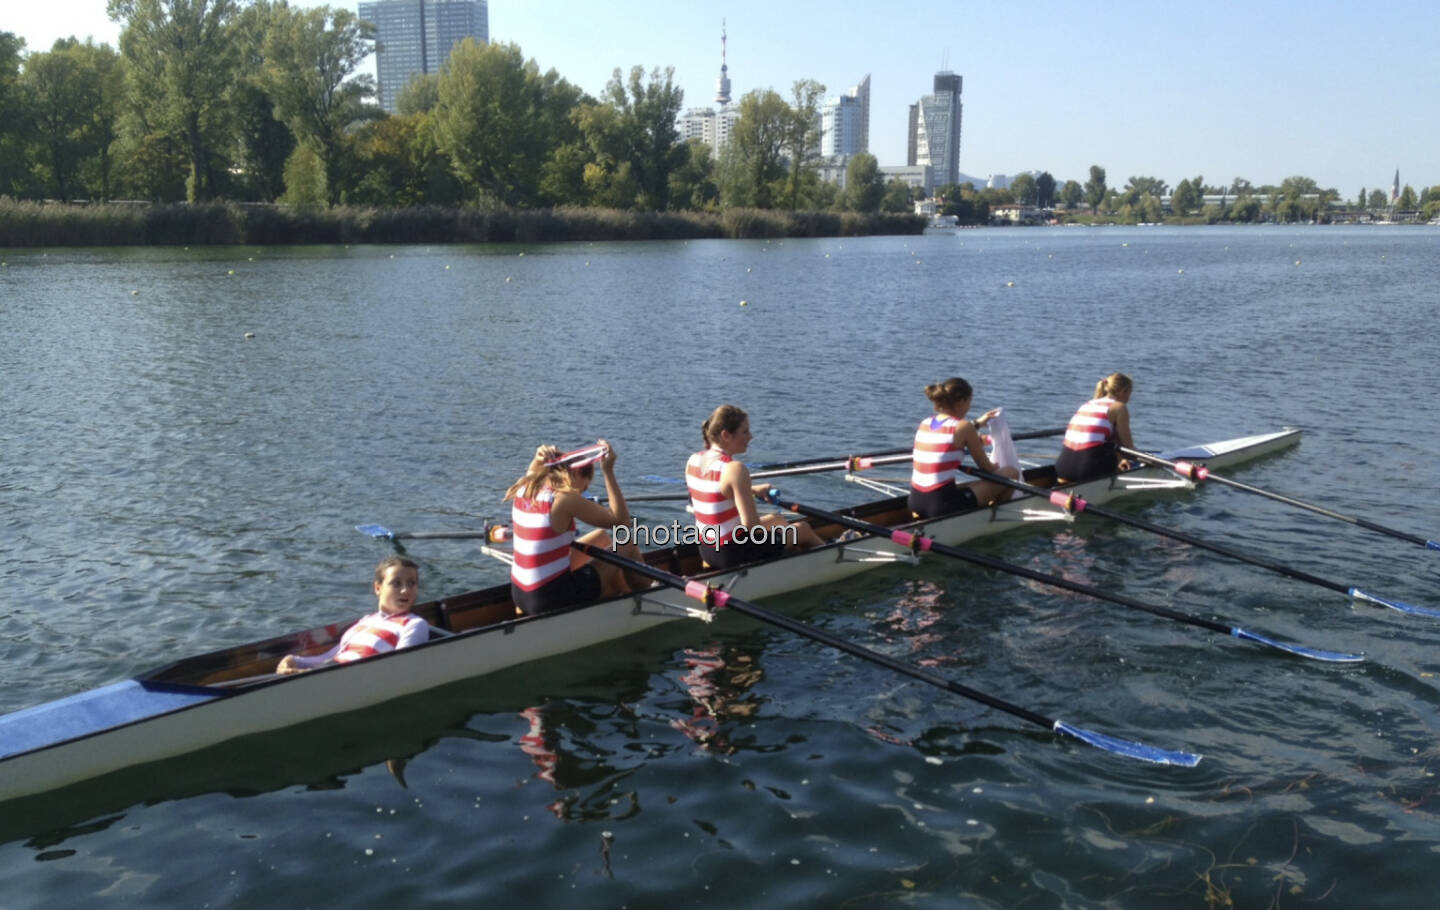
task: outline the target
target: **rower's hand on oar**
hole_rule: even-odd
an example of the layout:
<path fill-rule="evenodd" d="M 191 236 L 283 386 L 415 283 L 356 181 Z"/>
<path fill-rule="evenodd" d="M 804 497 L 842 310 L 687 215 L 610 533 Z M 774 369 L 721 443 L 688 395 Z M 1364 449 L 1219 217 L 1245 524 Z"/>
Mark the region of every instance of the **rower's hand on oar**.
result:
<path fill-rule="evenodd" d="M 769 499 L 772 486 L 769 482 L 751 486 L 752 494 L 758 501 L 766 501 Z"/>
<path fill-rule="evenodd" d="M 605 440 L 599 438 L 597 445 L 606 447 L 606 451 L 601 460 L 601 466 L 603 470 L 609 470 L 613 469 L 616 459 L 616 452 L 614 447 Z"/>

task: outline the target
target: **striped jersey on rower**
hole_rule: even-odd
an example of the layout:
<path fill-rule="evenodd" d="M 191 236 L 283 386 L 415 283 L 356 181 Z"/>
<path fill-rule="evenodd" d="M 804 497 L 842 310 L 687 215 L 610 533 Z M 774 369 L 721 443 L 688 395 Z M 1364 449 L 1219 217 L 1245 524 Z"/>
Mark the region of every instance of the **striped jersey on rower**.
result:
<path fill-rule="evenodd" d="M 958 476 L 958 469 L 963 459 L 963 451 L 955 441 L 955 435 L 962 419 L 951 416 L 943 417 L 936 415 L 921 422 L 915 434 L 911 488 L 921 492 L 931 492 L 953 482 Z"/>
<path fill-rule="evenodd" d="M 728 542 L 740 522 L 737 504 L 721 490 L 721 476 L 724 466 L 732 461 L 731 456 L 719 448 L 713 447 L 693 454 L 687 462 L 686 480 L 695 517 L 695 526 L 707 544 L 718 547 Z"/>
<path fill-rule="evenodd" d="M 1065 447 L 1074 450 L 1083 450 L 1107 443 L 1114 435 L 1114 428 L 1109 416 L 1109 409 L 1117 402 L 1109 396 L 1090 400 L 1079 408 L 1068 424 L 1063 443 Z"/>
<path fill-rule="evenodd" d="M 551 525 L 550 515 L 555 495 L 551 488 L 545 487 L 532 499 L 517 495 L 512 502 L 513 547 L 512 582 L 524 591 L 532 591 L 570 570 L 570 547 L 575 538 L 576 526 L 574 520 L 565 530 L 557 530 Z"/>

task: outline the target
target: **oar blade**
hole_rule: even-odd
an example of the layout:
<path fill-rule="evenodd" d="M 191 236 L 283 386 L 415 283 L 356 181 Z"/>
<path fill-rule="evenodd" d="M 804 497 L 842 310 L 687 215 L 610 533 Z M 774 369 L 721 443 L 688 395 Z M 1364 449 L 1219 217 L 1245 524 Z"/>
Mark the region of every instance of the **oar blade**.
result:
<path fill-rule="evenodd" d="M 1243 640 L 1247 640 L 1305 658 L 1328 662 L 1345 663 L 1356 663 L 1365 661 L 1364 655 L 1310 648 L 1302 646 L 1278 641 L 1236 626 L 1231 631 L 1232 635 Z"/>
<path fill-rule="evenodd" d="M 1169 750 L 1084 729 L 1057 720 L 1054 724 L 1055 731 L 1080 740 L 1096 748 L 1126 757 L 1151 763 L 1184 767 L 1195 767 L 1203 757 L 1198 754 L 1175 750 Z"/>
<path fill-rule="evenodd" d="M 1350 588 L 1349 593 L 1353 599 L 1389 608 L 1406 614 L 1424 616 L 1434 618 L 1440 618 L 1440 610 L 1407 603 L 1402 601 L 1379 597 L 1367 593 L 1357 588 Z"/>
<path fill-rule="evenodd" d="M 394 533 L 384 526 L 377 524 L 356 525 L 356 530 L 362 533 L 375 538 L 395 539 Z"/>

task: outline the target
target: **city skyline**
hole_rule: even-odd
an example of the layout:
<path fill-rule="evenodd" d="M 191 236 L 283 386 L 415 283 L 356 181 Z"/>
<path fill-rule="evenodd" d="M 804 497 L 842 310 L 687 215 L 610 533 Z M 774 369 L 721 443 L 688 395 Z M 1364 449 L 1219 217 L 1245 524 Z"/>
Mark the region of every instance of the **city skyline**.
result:
<path fill-rule="evenodd" d="M 712 105 L 720 70 L 721 20 L 726 21 L 728 73 L 736 101 L 755 88 L 771 88 L 788 99 L 793 81 L 809 77 L 825 84 L 827 97 L 844 93 L 865 73 L 871 73 L 870 149 L 884 166 L 905 164 L 909 106 L 931 91 L 935 73 L 948 69 L 964 79 L 960 172 L 977 177 L 1046 169 L 1058 179 L 1085 180 L 1091 165 L 1104 167 L 1111 186 L 1122 186 L 1130 176 L 1155 176 L 1172 184 L 1199 174 L 1216 186 L 1241 176 L 1259 186 L 1303 174 L 1351 199 L 1359 190 L 1388 189 L 1395 168 L 1417 191 L 1440 180 L 1433 149 L 1440 145 L 1436 75 L 1398 47 L 1380 47 L 1388 23 L 1404 22 L 1406 35 L 1422 36 L 1440 24 L 1440 8 L 1418 2 L 1311 4 L 1265 0 L 1233 6 L 1186 2 L 1156 8 L 1127 0 L 1094 11 L 1048 0 L 1029 4 L 923 2 L 909 8 L 864 4 L 837 16 L 832 5 L 805 0 L 782 7 L 752 2 L 680 5 L 634 0 L 622 15 L 594 15 L 591 5 L 490 0 L 490 40 L 518 43 L 524 54 L 592 94 L 601 92 L 613 68 L 673 66 L 686 108 Z M 117 43 L 120 27 L 105 16 L 105 0 L 53 0 L 0 13 L 0 29 L 25 37 L 28 51 L 47 50 L 59 36 Z M 356 11 L 358 3 L 327 4 Z M 328 5 L 298 0 L 297 7 Z M 374 74 L 373 56 L 362 71 Z"/>

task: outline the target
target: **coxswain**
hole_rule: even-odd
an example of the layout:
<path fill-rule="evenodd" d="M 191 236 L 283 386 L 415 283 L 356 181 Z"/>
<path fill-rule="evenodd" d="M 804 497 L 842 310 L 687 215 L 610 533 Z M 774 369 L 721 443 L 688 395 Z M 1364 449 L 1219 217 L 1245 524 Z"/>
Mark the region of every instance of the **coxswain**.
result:
<path fill-rule="evenodd" d="M 338 643 L 322 654 L 308 656 L 297 654 L 285 655 L 277 665 L 276 673 L 286 675 L 301 672 L 331 663 L 346 663 L 422 643 L 429 639 L 429 624 L 411 612 L 418 594 L 418 565 L 411 560 L 394 554 L 382 560 L 375 569 L 373 589 L 377 597 L 377 611 L 359 620 L 344 633 Z"/>

